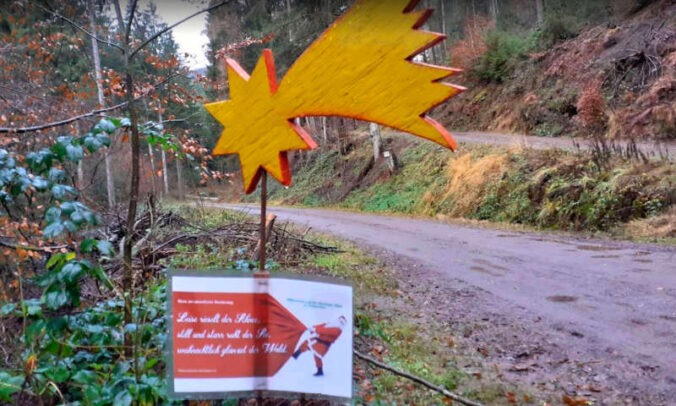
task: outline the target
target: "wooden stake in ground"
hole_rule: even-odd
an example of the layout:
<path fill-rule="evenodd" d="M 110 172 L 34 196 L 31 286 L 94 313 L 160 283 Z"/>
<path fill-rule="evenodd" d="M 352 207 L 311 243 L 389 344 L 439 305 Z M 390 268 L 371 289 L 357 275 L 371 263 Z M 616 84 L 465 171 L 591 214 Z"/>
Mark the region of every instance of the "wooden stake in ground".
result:
<path fill-rule="evenodd" d="M 265 269 L 266 255 L 266 241 L 267 243 L 266 234 L 266 220 L 267 198 L 267 172 L 263 169 L 259 169 L 262 171 L 261 178 L 261 198 L 260 221 L 260 248 L 258 253 L 259 255 L 259 271 L 262 273 L 267 273 Z"/>

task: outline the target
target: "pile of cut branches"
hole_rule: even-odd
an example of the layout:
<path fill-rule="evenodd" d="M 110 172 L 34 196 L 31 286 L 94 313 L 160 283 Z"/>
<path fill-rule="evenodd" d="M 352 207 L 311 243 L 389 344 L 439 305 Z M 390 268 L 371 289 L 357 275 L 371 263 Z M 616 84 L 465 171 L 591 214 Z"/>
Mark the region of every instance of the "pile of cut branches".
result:
<path fill-rule="evenodd" d="M 253 218 L 246 216 L 231 216 L 227 222 L 213 227 L 206 226 L 198 219 L 192 218 L 190 210 L 178 213 L 164 210 L 152 200 L 148 200 L 143 211 L 137 216 L 134 228 L 133 243 L 133 265 L 138 278 L 156 275 L 165 265 L 167 261 L 162 261 L 179 253 L 181 247 L 203 245 L 217 247 L 225 252 L 228 248 L 237 249 L 241 258 L 253 262 L 258 258 L 255 254 L 260 239 L 259 230 L 260 225 Z M 322 245 L 308 239 L 308 230 L 300 232 L 287 224 L 271 227 L 266 244 L 267 256 L 277 263 L 284 266 L 295 266 L 309 255 L 315 254 L 340 252 L 336 247 Z M 107 226 L 96 230 L 98 237 L 110 241 L 120 252 L 124 242 L 126 226 L 126 216 L 109 213 L 106 220 Z M 115 279 L 122 273 L 123 265 L 122 257 L 118 253 L 105 267 L 108 275 Z"/>

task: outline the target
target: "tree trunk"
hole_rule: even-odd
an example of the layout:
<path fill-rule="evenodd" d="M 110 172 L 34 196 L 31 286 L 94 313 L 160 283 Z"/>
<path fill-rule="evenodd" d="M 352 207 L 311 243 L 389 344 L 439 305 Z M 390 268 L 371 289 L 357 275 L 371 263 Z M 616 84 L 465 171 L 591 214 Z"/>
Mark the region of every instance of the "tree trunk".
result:
<path fill-rule="evenodd" d="M 498 0 L 490 0 L 489 3 L 489 12 L 494 22 L 497 22 L 497 20 L 499 13 L 499 9 Z"/>
<path fill-rule="evenodd" d="M 374 161 L 378 161 L 381 155 L 382 139 L 379 125 L 374 123 L 370 123 L 369 128 L 370 135 L 373 147 Z"/>
<path fill-rule="evenodd" d="M 101 68 L 100 56 L 98 46 L 98 42 L 96 39 L 92 39 L 92 51 L 94 63 L 94 67 L 99 107 L 101 108 L 105 108 L 105 101 L 103 92 Z M 104 152 L 104 158 L 106 177 L 106 186 L 108 201 L 108 205 L 110 209 L 114 208 L 116 204 L 114 182 L 114 177 L 110 155 L 110 149 L 106 148 Z M 95 35 L 97 34 L 95 23 L 95 4 L 94 0 L 90 0 L 88 7 L 91 32 Z"/>
<path fill-rule="evenodd" d="M 130 49 L 129 39 L 125 33 L 125 26 L 118 0 L 114 0 L 114 4 L 118 22 L 120 38 L 124 41 L 122 45 L 124 49 L 123 66 L 125 77 L 125 94 L 131 127 L 131 179 L 126 231 L 123 246 L 123 258 L 124 270 L 122 280 L 122 285 L 124 297 L 124 322 L 125 326 L 132 324 L 133 284 L 133 269 L 132 258 L 133 236 L 135 232 L 135 225 L 139 193 L 140 167 L 139 157 L 140 153 L 140 136 L 138 126 L 138 120 L 133 91 L 133 80 L 129 57 Z M 130 333 L 125 333 L 124 340 L 125 354 L 129 359 L 133 354 L 132 337 Z M 133 21 L 127 22 L 130 26 Z"/>
<path fill-rule="evenodd" d="M 179 200 L 183 200 L 185 196 L 183 180 L 182 171 L 182 164 L 181 160 L 176 157 L 177 180 L 177 188 L 178 196 Z"/>
<path fill-rule="evenodd" d="M 325 147 L 328 143 L 327 126 L 327 117 L 325 116 L 324 115 L 321 119 L 322 131 L 323 140 Z"/>
<path fill-rule="evenodd" d="M 331 0 L 326 0 L 325 3 L 325 16 L 328 24 L 330 24 L 333 22 L 333 18 L 331 10 Z"/>
<path fill-rule="evenodd" d="M 445 0 L 440 0 L 440 10 L 441 28 L 442 34 L 447 35 L 446 21 L 445 4 Z M 441 54 L 443 59 L 442 63 L 445 65 L 449 59 L 448 54 L 448 41 L 446 37 L 441 45 L 442 49 L 442 53 Z"/>
<path fill-rule="evenodd" d="M 154 156 L 153 146 L 148 141 L 148 147 L 150 164 L 151 168 L 151 190 L 153 195 L 156 195 L 156 180 L 155 182 L 156 174 L 156 170 Z"/>
<path fill-rule="evenodd" d="M 84 157 L 78 161 L 77 166 L 77 185 L 76 183 L 77 188 L 80 193 L 81 196 L 85 195 L 84 194 L 84 170 L 83 165 L 84 161 Z M 79 122 L 80 121 L 76 122 L 76 127 L 79 135 L 83 134 Z"/>
<path fill-rule="evenodd" d="M 164 148 L 161 148 L 162 170 L 164 189 L 164 196 L 169 196 L 168 168 L 167 166 L 166 153 Z M 163 121 L 163 117 L 162 112 L 163 106 L 160 100 L 159 105 L 158 117 L 160 125 Z"/>
<path fill-rule="evenodd" d="M 286 4 L 288 23 L 288 30 L 289 42 L 293 43 L 293 34 L 291 20 L 291 2 L 290 0 L 286 0 Z"/>
<path fill-rule="evenodd" d="M 545 9 L 544 4 L 544 0 L 535 0 L 536 6 L 537 20 L 537 24 L 541 26 L 544 22 L 544 11 Z"/>
<path fill-rule="evenodd" d="M 164 188 L 164 195 L 167 196 L 169 195 L 169 189 L 168 174 L 167 167 L 166 152 L 163 147 L 161 150 L 162 170 L 162 172 Z"/>

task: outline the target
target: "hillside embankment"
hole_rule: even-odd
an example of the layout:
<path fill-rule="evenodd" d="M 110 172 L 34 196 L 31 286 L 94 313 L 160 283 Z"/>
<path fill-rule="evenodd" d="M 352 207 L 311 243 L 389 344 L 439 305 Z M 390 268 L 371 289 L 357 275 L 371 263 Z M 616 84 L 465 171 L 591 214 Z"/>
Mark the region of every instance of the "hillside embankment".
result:
<path fill-rule="evenodd" d="M 396 156 L 397 166 L 392 171 L 383 158 L 374 162 L 369 138 L 355 133 L 348 144 L 349 153 L 342 155 L 337 151 L 317 151 L 296 164 L 292 186 L 286 189 L 273 182 L 270 188 L 270 200 L 276 204 L 333 207 L 369 212 L 397 213 L 447 219 L 468 219 L 554 230 L 593 232 L 633 239 L 671 241 L 676 237 L 676 165 L 670 161 L 629 159 L 594 151 L 537 150 L 512 147 L 462 144 L 457 152 L 453 153 L 428 142 L 414 140 L 408 135 L 384 134 L 384 149 Z M 237 178 L 234 183 L 218 193 L 222 199 L 229 201 L 257 201 L 258 195 L 243 196 L 237 191 L 241 189 Z"/>

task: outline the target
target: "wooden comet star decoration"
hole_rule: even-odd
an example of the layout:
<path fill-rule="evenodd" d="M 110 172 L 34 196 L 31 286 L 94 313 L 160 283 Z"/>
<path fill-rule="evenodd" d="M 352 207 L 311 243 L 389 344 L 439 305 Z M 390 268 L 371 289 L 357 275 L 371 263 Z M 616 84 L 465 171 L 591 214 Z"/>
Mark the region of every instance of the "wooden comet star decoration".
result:
<path fill-rule="evenodd" d="M 414 62 L 413 57 L 444 40 L 443 34 L 419 30 L 433 10 L 414 10 L 419 0 L 357 0 L 353 6 L 327 29 L 295 62 L 278 85 L 272 52 L 265 50 L 250 77 L 233 58 L 226 60 L 231 100 L 205 104 L 206 108 L 225 128 L 213 151 L 214 155 L 239 154 L 246 193 L 254 192 L 263 169 L 284 185 L 292 182 L 286 151 L 313 149 L 318 145 L 303 129 L 293 123 L 293 118 L 312 116 L 340 116 L 373 122 L 428 139 L 453 150 L 458 146 L 447 130 L 424 113 L 465 89 L 440 81 L 461 71 L 457 69 Z"/>

